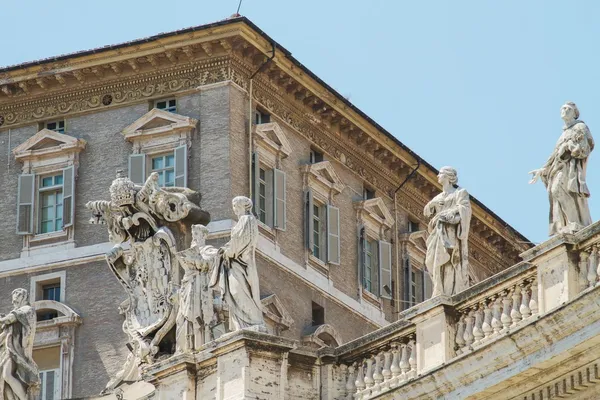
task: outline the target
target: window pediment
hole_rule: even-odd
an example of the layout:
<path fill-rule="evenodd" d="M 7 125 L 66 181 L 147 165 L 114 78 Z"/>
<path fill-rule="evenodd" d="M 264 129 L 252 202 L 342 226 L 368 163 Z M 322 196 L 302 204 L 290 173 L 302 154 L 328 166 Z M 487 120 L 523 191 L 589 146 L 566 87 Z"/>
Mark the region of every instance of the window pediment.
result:
<path fill-rule="evenodd" d="M 133 141 L 137 139 L 148 138 L 176 133 L 181 131 L 186 132 L 190 132 L 195 129 L 198 121 L 193 118 L 180 115 L 175 113 L 154 108 L 143 116 L 127 127 L 122 132 L 126 140 Z"/>
<path fill-rule="evenodd" d="M 272 294 L 260 300 L 262 301 L 263 313 L 266 319 L 271 321 L 277 327 L 279 332 L 289 329 L 293 325 L 294 321 L 289 313 L 282 304 L 276 294 Z"/>
<path fill-rule="evenodd" d="M 328 161 L 323 161 L 318 163 L 303 166 L 303 171 L 305 176 L 306 184 L 315 189 L 328 199 L 330 194 L 333 195 L 341 193 L 345 186 L 336 172 L 332 164 Z"/>
<path fill-rule="evenodd" d="M 378 197 L 371 199 L 354 202 L 355 209 L 357 210 L 359 219 L 373 234 L 377 233 L 377 236 L 382 235 L 383 231 L 391 228 L 394 223 L 394 218 L 382 199 Z"/>
<path fill-rule="evenodd" d="M 52 158 L 66 154 L 73 153 L 78 153 L 85 148 L 86 144 L 85 140 L 77 138 L 47 129 L 43 129 L 13 150 L 13 153 L 18 161 L 24 161 L 34 159 L 39 159 Z"/>
<path fill-rule="evenodd" d="M 290 155 L 292 150 L 288 140 L 284 132 L 277 122 L 269 122 L 271 123 L 257 124 L 254 128 L 255 140 L 257 145 L 272 153 L 277 157 L 285 158 Z"/>

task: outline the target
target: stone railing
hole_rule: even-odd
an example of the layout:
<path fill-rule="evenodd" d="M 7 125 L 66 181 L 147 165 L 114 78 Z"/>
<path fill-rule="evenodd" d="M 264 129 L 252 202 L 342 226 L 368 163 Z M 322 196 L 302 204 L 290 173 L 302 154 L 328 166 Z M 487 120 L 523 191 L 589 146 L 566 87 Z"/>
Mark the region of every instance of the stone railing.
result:
<path fill-rule="evenodd" d="M 470 298 L 454 305 L 457 315 L 455 343 L 456 354 L 460 355 L 488 342 L 498 336 L 504 334 L 528 321 L 538 314 L 538 290 L 536 276 L 536 268 L 525 264 L 527 269 L 515 277 L 505 280 Z M 495 280 L 500 278 L 496 275 Z"/>
<path fill-rule="evenodd" d="M 391 326 L 338 348 L 335 352 L 338 363 L 336 370 L 338 385 L 343 386 L 339 388 L 338 393 L 349 399 L 359 399 L 363 400 L 373 398 L 380 394 L 397 387 L 417 376 L 417 349 L 415 338 L 414 326 L 403 321 L 403 327 L 390 330 Z"/>

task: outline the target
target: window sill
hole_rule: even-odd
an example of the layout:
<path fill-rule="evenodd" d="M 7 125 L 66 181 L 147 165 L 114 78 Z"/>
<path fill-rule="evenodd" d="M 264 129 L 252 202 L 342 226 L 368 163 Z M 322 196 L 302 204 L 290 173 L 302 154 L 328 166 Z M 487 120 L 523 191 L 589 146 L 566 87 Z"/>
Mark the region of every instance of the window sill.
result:
<path fill-rule="evenodd" d="M 361 292 L 361 296 L 363 300 L 372 305 L 378 309 L 382 309 L 382 299 L 374 294 L 363 288 L 362 288 Z"/>
<path fill-rule="evenodd" d="M 322 274 L 326 277 L 330 276 L 329 275 L 329 264 L 309 253 L 308 258 L 308 265 L 309 265 L 314 269 Z"/>
<path fill-rule="evenodd" d="M 258 223 L 259 231 L 261 233 L 267 238 L 271 241 L 273 242 L 275 241 L 276 229 L 272 227 L 271 227 L 257 219 Z"/>
<path fill-rule="evenodd" d="M 68 237 L 68 232 L 65 230 L 59 230 L 61 231 L 57 231 L 48 233 L 40 234 L 36 234 L 31 237 L 29 241 L 32 244 L 42 243 L 46 241 L 60 239 L 65 239 L 65 241 Z"/>

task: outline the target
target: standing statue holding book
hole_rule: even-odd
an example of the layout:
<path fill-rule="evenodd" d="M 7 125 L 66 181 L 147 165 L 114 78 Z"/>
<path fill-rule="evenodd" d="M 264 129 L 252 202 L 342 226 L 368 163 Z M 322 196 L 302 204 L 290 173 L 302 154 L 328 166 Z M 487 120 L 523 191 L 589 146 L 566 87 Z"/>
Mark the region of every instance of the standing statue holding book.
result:
<path fill-rule="evenodd" d="M 589 129 L 584 122 L 579 120 L 579 111 L 575 103 L 567 102 L 561 108 L 561 117 L 564 121 L 563 132 L 556 145 L 553 152 L 543 167 L 529 172 L 534 175 L 529 183 L 534 184 L 540 177 L 547 189 L 550 204 L 549 223 L 549 232 L 550 236 L 561 233 L 573 233 L 584 228 L 592 223 L 588 202 L 590 192 L 586 183 L 586 176 L 587 160 L 594 147 L 594 142 Z"/>

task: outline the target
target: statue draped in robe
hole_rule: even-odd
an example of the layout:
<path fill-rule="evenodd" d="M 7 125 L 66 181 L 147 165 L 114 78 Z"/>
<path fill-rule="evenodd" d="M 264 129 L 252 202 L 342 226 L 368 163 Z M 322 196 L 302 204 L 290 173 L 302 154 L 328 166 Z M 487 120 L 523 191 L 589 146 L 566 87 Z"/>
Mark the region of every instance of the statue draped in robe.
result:
<path fill-rule="evenodd" d="M 453 295 L 467 288 L 469 283 L 468 278 L 468 238 L 471 215 L 472 215 L 469 195 L 466 190 L 457 186 L 457 171 L 450 167 L 442 167 L 437 178 L 443 187 L 443 192 L 434 197 L 425 207 L 424 215 L 431 218 L 428 227 L 429 235 L 426 243 L 427 247 L 425 264 L 433 282 L 433 290 L 432 297 L 439 295 Z"/>
<path fill-rule="evenodd" d="M 229 329 L 233 331 L 254 326 L 263 326 L 264 322 L 260 297 L 258 274 L 255 259 L 255 250 L 258 239 L 258 224 L 256 218 L 251 214 L 252 202 L 248 197 L 238 196 L 233 199 L 233 209 L 238 218 L 237 224 L 232 228 L 230 241 L 219 250 L 219 266 L 213 270 L 209 287 L 219 287 L 223 297 L 229 308 Z"/>
<path fill-rule="evenodd" d="M 579 120 L 579 111 L 574 103 L 569 102 L 561 107 L 561 116 L 565 123 L 562 134 L 559 139 L 552 154 L 542 168 L 532 171 L 533 177 L 530 183 L 535 183 L 539 177 L 547 188 L 550 203 L 549 222 L 549 232 L 550 236 L 560 233 L 573 233 L 591 224 L 592 222 L 587 199 L 590 195 L 586 180 L 587 159 L 594 147 L 594 141 L 588 128 L 584 122 Z"/>
<path fill-rule="evenodd" d="M 0 400 L 29 400 L 34 398 L 39 390 L 39 382 L 38 368 L 33 359 L 33 345 L 36 327 L 36 314 L 34 308 L 29 305 L 27 291 L 23 289 L 15 289 L 12 293 L 12 301 L 14 308 L 9 314 L 0 316 Z"/>

